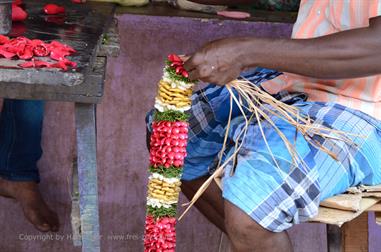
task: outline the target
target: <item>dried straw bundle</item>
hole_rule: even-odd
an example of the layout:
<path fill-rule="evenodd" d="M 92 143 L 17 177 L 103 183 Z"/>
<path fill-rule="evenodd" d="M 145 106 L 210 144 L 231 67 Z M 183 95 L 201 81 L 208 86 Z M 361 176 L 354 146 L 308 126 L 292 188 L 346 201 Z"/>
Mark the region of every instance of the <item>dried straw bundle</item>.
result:
<path fill-rule="evenodd" d="M 359 136 L 351 133 L 332 129 L 312 120 L 308 116 L 299 114 L 299 109 L 291 105 L 286 104 L 276 99 L 256 85 L 245 79 L 236 79 L 225 86 L 230 94 L 230 111 L 224 139 L 223 146 L 219 154 L 219 162 L 216 170 L 205 182 L 196 193 L 190 202 L 182 206 L 188 206 L 179 218 L 179 221 L 188 211 L 206 190 L 213 180 L 221 187 L 219 179 L 223 173 L 224 169 L 236 156 L 243 144 L 250 122 L 255 118 L 259 127 L 262 137 L 275 165 L 280 169 L 279 165 L 272 152 L 263 130 L 261 121 L 265 121 L 274 128 L 284 143 L 292 158 L 292 164 L 307 167 L 307 166 L 300 157 L 295 148 L 296 135 L 299 131 L 310 144 L 326 153 L 337 160 L 336 155 L 327 148 L 313 138 L 318 136 L 327 140 L 326 143 L 334 145 L 337 140 L 356 147 L 350 136 Z M 237 139 L 234 153 L 222 163 L 222 157 L 226 147 L 232 116 L 233 100 L 238 107 L 245 121 L 245 125 L 239 133 Z M 278 129 L 273 120 L 274 117 L 284 120 L 294 126 L 296 130 L 294 143 L 289 141 L 280 129 Z"/>

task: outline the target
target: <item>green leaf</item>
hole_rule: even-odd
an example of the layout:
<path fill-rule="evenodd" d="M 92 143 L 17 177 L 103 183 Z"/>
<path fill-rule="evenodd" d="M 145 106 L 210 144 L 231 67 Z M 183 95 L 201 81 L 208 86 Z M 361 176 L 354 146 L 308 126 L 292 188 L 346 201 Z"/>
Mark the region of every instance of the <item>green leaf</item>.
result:
<path fill-rule="evenodd" d="M 174 217 L 176 216 L 177 208 L 177 204 L 173 204 L 170 208 L 158 207 L 147 206 L 147 213 L 155 218 L 170 217 Z"/>
<path fill-rule="evenodd" d="M 188 120 L 190 116 L 188 113 L 177 111 L 171 110 L 167 110 L 169 111 L 162 112 L 156 111 L 154 115 L 154 121 L 172 121 L 170 122 L 179 121 L 186 121 Z"/>
<path fill-rule="evenodd" d="M 178 168 L 173 166 L 168 167 L 170 168 L 163 167 L 165 166 L 160 166 L 156 167 L 150 166 L 149 169 L 150 172 L 153 173 L 157 173 L 167 178 L 180 178 L 182 173 L 182 168 Z"/>
<path fill-rule="evenodd" d="M 167 60 L 166 61 L 165 71 L 169 74 L 170 78 L 174 80 L 183 81 L 183 82 L 191 84 L 192 82 L 190 79 L 176 73 L 176 71 L 173 67 L 169 66 L 171 65 L 171 62 Z"/>

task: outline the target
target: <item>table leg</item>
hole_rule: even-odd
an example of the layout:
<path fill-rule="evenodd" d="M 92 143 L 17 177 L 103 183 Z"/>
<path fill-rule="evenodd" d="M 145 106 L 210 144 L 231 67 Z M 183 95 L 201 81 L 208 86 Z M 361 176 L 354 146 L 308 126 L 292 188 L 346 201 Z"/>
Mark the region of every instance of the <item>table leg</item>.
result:
<path fill-rule="evenodd" d="M 82 247 L 81 226 L 80 210 L 79 187 L 78 175 L 77 154 L 73 159 L 72 170 L 71 191 L 71 215 L 72 237 L 72 241 L 74 246 L 77 247 Z"/>
<path fill-rule="evenodd" d="M 82 237 L 82 252 L 100 252 L 99 220 L 98 200 L 97 177 L 96 152 L 96 123 L 95 104 L 90 104 L 76 103 L 75 108 L 77 142 L 78 162 L 78 173 L 80 204 L 81 235 Z"/>
<path fill-rule="evenodd" d="M 369 237 L 368 218 L 368 214 L 366 211 L 356 218 L 346 223 L 340 228 L 334 225 L 327 225 L 327 234 L 328 248 L 328 252 L 367 252 L 369 245 L 368 241 Z"/>
<path fill-rule="evenodd" d="M 342 234 L 343 252 L 369 252 L 369 235 L 368 218 L 368 214 L 369 213 L 365 212 L 351 221 L 344 224 L 342 228 Z"/>
<path fill-rule="evenodd" d="M 330 252 L 341 252 L 342 250 L 342 233 L 341 228 L 335 225 L 326 225 L 327 227 L 327 251 Z"/>

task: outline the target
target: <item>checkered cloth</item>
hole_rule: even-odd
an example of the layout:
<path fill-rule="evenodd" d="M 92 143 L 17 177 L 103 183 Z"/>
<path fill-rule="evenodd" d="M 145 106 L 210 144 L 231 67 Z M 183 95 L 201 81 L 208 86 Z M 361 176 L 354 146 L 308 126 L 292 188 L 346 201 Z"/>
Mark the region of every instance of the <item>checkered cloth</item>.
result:
<path fill-rule="evenodd" d="M 299 108 L 301 114 L 309 115 L 316 123 L 334 129 L 354 133 L 350 137 L 356 145 L 349 145 L 339 141 L 328 141 L 318 136 L 311 136 L 317 141 L 336 155 L 338 160 L 334 159 L 308 142 L 293 126 L 278 118 L 272 118 L 276 126 L 280 129 L 290 142 L 295 142 L 295 148 L 306 166 L 292 162 L 291 157 L 279 135 L 270 124 L 265 121 L 261 122 L 267 141 L 271 149 L 272 155 L 268 150 L 256 121 L 251 122 L 242 146 L 237 155 L 236 162 L 230 162 L 226 168 L 222 180 L 223 197 L 244 211 L 258 223 L 265 228 L 271 231 L 278 232 L 288 229 L 293 225 L 307 220 L 317 214 L 320 201 L 337 194 L 345 192 L 348 187 L 361 184 L 372 185 L 381 184 L 381 160 L 378 155 L 381 151 L 381 122 L 364 113 L 333 103 L 309 102 L 304 94 L 291 94 L 284 91 L 274 96 L 281 101 Z M 218 161 L 217 156 L 222 146 L 229 114 L 230 104 L 229 92 L 223 87 L 210 85 L 193 95 L 190 123 L 189 141 L 187 149 L 188 156 L 185 161 L 183 180 L 191 180 L 210 175 L 214 170 Z M 244 118 L 236 105 L 234 105 L 228 144 L 224 157 L 229 157 L 235 150 L 234 145 L 241 140 L 238 135 L 244 126 Z M 279 75 L 276 71 L 258 68 L 254 70 L 241 75 L 256 85 Z M 148 125 L 152 118 L 148 116 Z M 273 161 L 274 156 L 279 167 Z M 235 171 L 231 177 L 233 167 Z"/>

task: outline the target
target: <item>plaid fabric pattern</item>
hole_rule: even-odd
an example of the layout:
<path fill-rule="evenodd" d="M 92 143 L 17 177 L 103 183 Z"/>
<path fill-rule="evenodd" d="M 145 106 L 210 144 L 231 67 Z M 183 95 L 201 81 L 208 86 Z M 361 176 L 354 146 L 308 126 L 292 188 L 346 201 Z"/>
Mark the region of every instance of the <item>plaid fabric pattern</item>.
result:
<path fill-rule="evenodd" d="M 318 124 L 323 124 L 330 128 L 352 133 L 351 138 L 357 146 L 351 146 L 340 141 L 326 140 L 317 136 L 310 136 L 331 151 L 337 156 L 337 160 L 311 145 L 293 126 L 278 118 L 272 118 L 275 124 L 291 142 L 295 142 L 295 148 L 306 166 L 295 164 L 278 134 L 266 121 L 261 122 L 267 141 L 271 148 L 271 154 L 267 149 L 258 125 L 255 121 L 250 124 L 242 147 L 238 153 L 236 163 L 231 162 L 226 168 L 222 181 L 223 187 L 223 197 L 240 208 L 266 229 L 276 232 L 285 230 L 316 215 L 320 201 L 339 193 L 345 192 L 348 187 L 362 184 L 373 185 L 381 183 L 381 160 L 378 156 L 381 151 L 381 122 L 366 114 L 334 103 L 314 102 L 308 102 L 305 94 L 281 92 L 274 96 L 283 102 L 290 104 L 300 109 L 301 113 L 308 115 Z M 191 113 L 189 140 L 187 149 L 188 155 L 185 161 L 183 180 L 192 180 L 209 174 L 213 172 L 218 161 L 217 156 L 222 147 L 230 106 L 229 94 L 225 88 L 211 85 L 194 94 Z M 232 120 L 229 138 L 229 144 L 224 157 L 230 156 L 234 151 L 234 145 L 238 140 L 238 135 L 244 125 L 244 119 L 237 107 L 233 106 Z M 275 71 L 264 69 L 256 69 L 241 75 L 257 85 L 280 74 Z M 230 172 L 234 167 L 235 173 L 231 177 Z M 276 164 L 273 160 L 272 155 L 276 158 Z"/>

